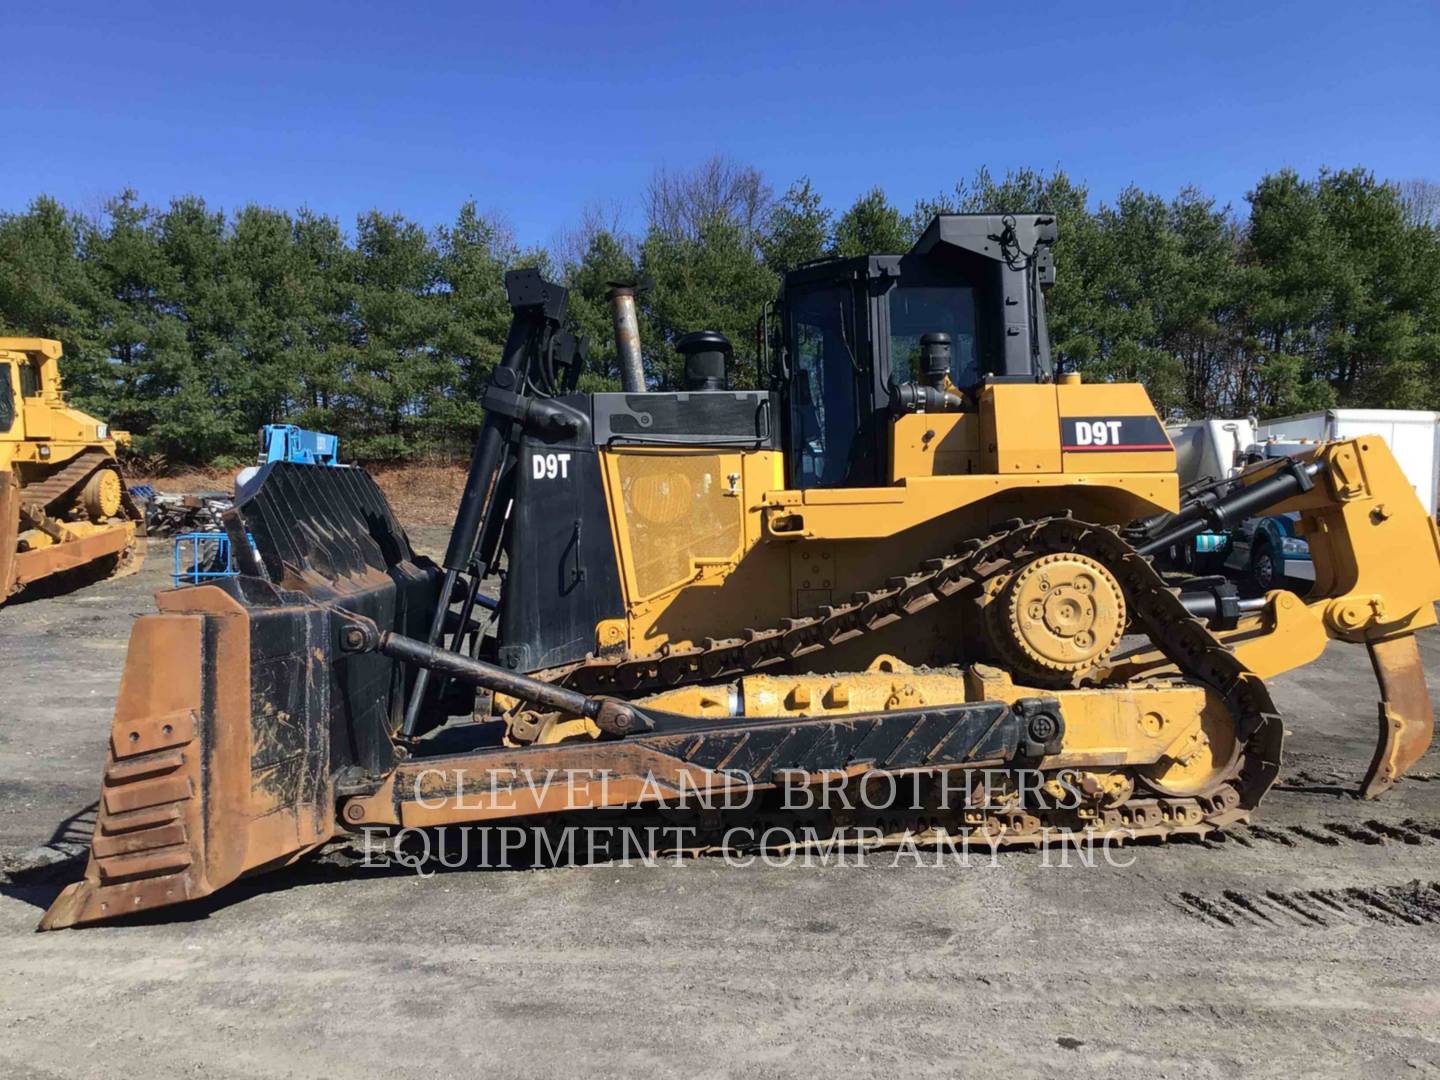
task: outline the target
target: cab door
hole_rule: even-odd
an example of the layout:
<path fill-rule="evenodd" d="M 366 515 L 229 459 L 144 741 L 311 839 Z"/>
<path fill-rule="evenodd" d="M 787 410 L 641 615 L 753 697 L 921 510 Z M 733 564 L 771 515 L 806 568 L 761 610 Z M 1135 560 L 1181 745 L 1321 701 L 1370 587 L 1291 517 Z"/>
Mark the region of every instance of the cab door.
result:
<path fill-rule="evenodd" d="M 22 410 L 15 380 L 15 365 L 9 361 L 0 361 L 0 441 L 10 442 L 22 440 L 25 436 L 25 427 Z M 0 457 L 0 465 L 4 465 L 4 459 Z"/>
<path fill-rule="evenodd" d="M 790 289 L 786 301 L 789 384 L 785 387 L 788 464 L 791 485 L 797 489 L 874 486 L 883 467 L 884 443 L 877 436 L 875 421 L 876 406 L 868 328 L 869 307 L 853 281 L 843 281 Z"/>

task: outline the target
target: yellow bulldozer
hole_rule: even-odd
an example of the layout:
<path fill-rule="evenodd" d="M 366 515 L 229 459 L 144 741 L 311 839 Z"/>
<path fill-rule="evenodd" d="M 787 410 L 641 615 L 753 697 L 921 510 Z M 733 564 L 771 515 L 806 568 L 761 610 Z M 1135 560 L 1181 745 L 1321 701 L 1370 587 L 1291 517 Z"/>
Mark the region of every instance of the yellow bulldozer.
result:
<path fill-rule="evenodd" d="M 143 562 L 143 515 L 126 488 L 116 457 L 116 448 L 128 435 L 110 431 L 106 424 L 65 404 L 59 369 L 61 342 L 39 338 L 0 337 L 0 605 L 34 583 L 73 571 L 86 578 L 135 572 Z"/>
<path fill-rule="evenodd" d="M 704 330 L 681 339 L 683 384 L 652 389 L 640 367 L 632 287 L 612 292 L 623 390 L 576 393 L 585 353 L 564 327 L 567 292 L 530 269 L 506 277 L 513 325 L 483 398 L 486 416 L 443 563 L 417 556 L 375 484 L 363 471 L 271 463 L 242 488 L 226 520 L 241 572 L 224 582 L 166 592 L 135 626 L 117 703 L 89 866 L 46 913 L 42 927 L 67 927 L 191 900 L 355 834 L 457 825 L 550 830 L 620 824 L 676 852 L 806 845 L 1106 843 L 1207 834 L 1247 819 L 1278 776 L 1284 729 L 1264 680 L 1314 660 L 1331 640 L 1366 646 L 1381 686 L 1376 751 L 1361 786 L 1372 797 L 1394 784 L 1428 747 L 1434 722 L 1413 634 L 1435 623 L 1440 557 L 1437 531 L 1380 439 L 1323 444 L 1182 497 L 1172 447 L 1144 389 L 1055 370 L 1045 321 L 1056 222 L 1047 215 L 940 215 L 908 253 L 821 261 L 790 272 L 757 328 L 766 389 L 728 389 L 731 344 Z M 1242 598 L 1222 581 L 1165 579 L 1150 554 L 1258 511 L 1297 513 L 1317 570 L 1313 593 Z"/>

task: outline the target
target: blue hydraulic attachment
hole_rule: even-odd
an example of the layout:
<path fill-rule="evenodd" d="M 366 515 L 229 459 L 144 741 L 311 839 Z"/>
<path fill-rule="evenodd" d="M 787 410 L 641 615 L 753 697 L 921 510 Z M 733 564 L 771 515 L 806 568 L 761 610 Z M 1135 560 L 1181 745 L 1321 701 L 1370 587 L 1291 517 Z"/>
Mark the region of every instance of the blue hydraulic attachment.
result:
<path fill-rule="evenodd" d="M 312 431 L 288 424 L 270 424 L 261 429 L 261 464 L 282 461 L 300 464 L 338 466 L 338 437 L 332 434 Z"/>

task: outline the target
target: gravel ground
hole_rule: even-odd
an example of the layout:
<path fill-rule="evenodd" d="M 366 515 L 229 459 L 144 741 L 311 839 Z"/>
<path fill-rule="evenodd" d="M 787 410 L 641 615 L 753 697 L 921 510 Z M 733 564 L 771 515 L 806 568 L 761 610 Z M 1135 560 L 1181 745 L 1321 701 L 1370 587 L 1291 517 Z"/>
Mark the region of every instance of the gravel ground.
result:
<path fill-rule="evenodd" d="M 1374 684 L 1363 650 L 1334 648 L 1308 670 L 1275 681 L 1275 696 L 1291 730 L 1285 778 L 1251 826 L 1224 841 L 1127 848 L 1115 865 L 1067 866 L 1030 852 L 971 858 L 971 865 L 917 865 L 913 856 L 872 855 L 863 866 L 729 866 L 714 858 L 675 865 L 443 873 L 429 878 L 317 861 L 247 884 L 167 921 L 35 935 L 39 912 L 80 867 L 64 856 L 86 839 L 129 625 L 166 581 L 168 545 L 155 541 L 143 572 L 74 594 L 0 609 L 0 866 L 0 1070 L 9 1076 L 410 1077 L 552 1075 L 990 1075 L 1149 1076 L 1440 1075 L 1440 771 L 1433 750 L 1409 781 L 1378 803 L 1359 803 L 1343 791 L 1364 769 L 1374 726 Z M 1422 647 L 1432 676 L 1440 671 L 1440 634 L 1426 632 Z M 434 548 L 444 535 L 421 529 L 416 542 Z"/>

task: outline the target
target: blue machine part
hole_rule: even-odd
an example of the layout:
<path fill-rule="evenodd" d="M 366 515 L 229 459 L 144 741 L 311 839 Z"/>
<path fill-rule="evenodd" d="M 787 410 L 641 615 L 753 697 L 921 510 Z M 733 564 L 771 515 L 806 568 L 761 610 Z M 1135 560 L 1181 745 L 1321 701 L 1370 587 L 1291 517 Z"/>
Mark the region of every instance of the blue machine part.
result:
<path fill-rule="evenodd" d="M 1202 532 L 1195 537 L 1195 552 L 1203 554 L 1218 552 L 1224 548 L 1229 538 L 1226 533 Z"/>
<path fill-rule="evenodd" d="M 201 584 L 208 581 L 236 576 L 238 572 L 234 562 L 229 536 L 224 531 L 193 531 L 177 535 L 174 542 L 172 579 L 175 586 Z"/>
<path fill-rule="evenodd" d="M 215 531 L 192 531 L 177 535 L 174 542 L 172 578 L 176 586 L 201 584 L 206 581 L 235 576 L 237 572 L 227 533 Z M 263 427 L 260 433 L 262 465 L 281 462 L 303 465 L 338 467 L 338 437 L 332 434 L 312 431 L 290 424 L 271 424 Z M 242 493 L 246 484 L 259 470 L 254 467 L 242 471 L 237 480 L 237 494 Z M 153 487 L 131 487 L 132 494 L 147 498 L 154 495 Z"/>
<path fill-rule="evenodd" d="M 173 551 L 174 562 L 172 577 L 175 586 L 200 584 L 207 581 L 234 576 L 236 572 L 231 554 L 229 536 L 223 532 L 195 531 L 179 534 L 175 537 Z"/>
<path fill-rule="evenodd" d="M 312 431 L 288 424 L 271 424 L 261 430 L 262 458 L 265 463 L 284 461 L 298 464 L 338 466 L 338 437 L 332 434 Z"/>

